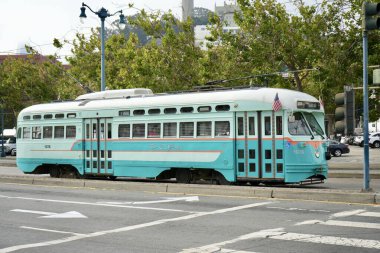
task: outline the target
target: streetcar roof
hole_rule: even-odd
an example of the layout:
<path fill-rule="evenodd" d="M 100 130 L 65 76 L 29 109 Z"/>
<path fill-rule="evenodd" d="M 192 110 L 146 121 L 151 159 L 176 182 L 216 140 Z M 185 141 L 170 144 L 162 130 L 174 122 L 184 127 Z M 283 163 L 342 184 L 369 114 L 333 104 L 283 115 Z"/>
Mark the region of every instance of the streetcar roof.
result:
<path fill-rule="evenodd" d="M 20 116 L 27 113 L 39 113 L 77 111 L 107 109 L 124 108 L 140 108 L 176 106 L 193 105 L 224 104 L 230 103 L 247 102 L 245 101 L 255 102 L 266 105 L 266 110 L 271 110 L 274 99 L 277 93 L 283 108 L 293 110 L 297 109 L 297 101 L 301 101 L 318 102 L 318 100 L 312 96 L 302 92 L 291 90 L 276 88 L 247 88 L 249 89 L 229 90 L 222 90 L 202 92 L 192 92 L 186 93 L 150 95 L 138 97 L 134 97 L 106 99 L 80 100 L 65 102 L 58 102 L 34 105 L 26 108 L 20 112 Z"/>

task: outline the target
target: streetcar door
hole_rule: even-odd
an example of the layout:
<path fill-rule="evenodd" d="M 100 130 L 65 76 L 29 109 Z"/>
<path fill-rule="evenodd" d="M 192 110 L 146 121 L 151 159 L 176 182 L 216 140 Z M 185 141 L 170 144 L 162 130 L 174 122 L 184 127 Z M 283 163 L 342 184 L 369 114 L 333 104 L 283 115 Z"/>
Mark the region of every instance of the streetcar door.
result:
<path fill-rule="evenodd" d="M 259 174 L 258 152 L 257 129 L 257 112 L 239 112 L 236 116 L 236 158 L 237 178 L 258 178 Z"/>
<path fill-rule="evenodd" d="M 85 128 L 84 126 L 85 136 L 84 154 L 85 160 L 85 168 L 86 174 L 99 175 L 113 175 L 112 156 L 112 151 L 110 148 L 109 142 L 112 136 L 112 118 L 94 118 L 92 119 L 84 119 Z"/>
<path fill-rule="evenodd" d="M 283 123 L 283 111 L 273 112 L 275 111 L 264 111 L 258 113 L 258 120 L 259 118 L 258 126 L 258 133 L 259 131 L 258 140 L 260 165 L 259 178 L 266 178 L 279 179 L 284 178 L 284 155 L 283 148 L 284 150 Z"/>

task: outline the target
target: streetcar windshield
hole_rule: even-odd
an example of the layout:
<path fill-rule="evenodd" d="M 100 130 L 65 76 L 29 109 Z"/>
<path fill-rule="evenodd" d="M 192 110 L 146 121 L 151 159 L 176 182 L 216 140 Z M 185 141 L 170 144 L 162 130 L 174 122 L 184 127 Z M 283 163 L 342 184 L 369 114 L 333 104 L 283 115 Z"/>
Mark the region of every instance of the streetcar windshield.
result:
<path fill-rule="evenodd" d="M 293 117 L 292 116 L 291 121 L 289 117 L 288 126 L 288 130 L 291 135 L 294 135 L 313 136 L 317 134 L 323 137 L 324 133 L 324 132 L 312 113 L 304 112 L 303 113 L 299 112 L 294 112 Z"/>
<path fill-rule="evenodd" d="M 308 122 L 310 127 L 313 134 L 317 134 L 323 137 L 324 136 L 324 132 L 323 130 L 312 113 L 304 112 L 303 114 Z"/>

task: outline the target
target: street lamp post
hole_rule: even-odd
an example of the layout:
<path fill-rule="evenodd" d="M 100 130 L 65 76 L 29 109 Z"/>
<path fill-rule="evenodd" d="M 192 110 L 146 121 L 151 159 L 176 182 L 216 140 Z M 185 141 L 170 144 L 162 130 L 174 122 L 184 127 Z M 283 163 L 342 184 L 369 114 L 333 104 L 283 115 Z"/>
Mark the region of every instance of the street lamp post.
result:
<path fill-rule="evenodd" d="M 5 157 L 6 155 L 5 156 L 4 143 L 4 112 L 3 105 L 1 105 L 0 109 L 1 127 L 1 142 L 2 140 L 1 147 L 1 152 L 0 157 Z"/>
<path fill-rule="evenodd" d="M 87 18 L 86 13 L 85 14 L 86 7 L 92 12 L 97 15 L 101 20 L 101 91 L 104 91 L 106 87 L 105 80 L 105 30 L 104 23 L 106 18 L 112 16 L 113 16 L 118 13 L 120 13 L 119 19 L 119 25 L 121 29 L 124 29 L 126 24 L 125 22 L 125 18 L 123 14 L 122 10 L 120 10 L 112 14 L 109 13 L 106 9 L 102 7 L 99 11 L 96 12 L 92 10 L 89 6 L 84 3 L 82 3 L 82 4 L 80 17 L 82 22 L 84 18 Z"/>

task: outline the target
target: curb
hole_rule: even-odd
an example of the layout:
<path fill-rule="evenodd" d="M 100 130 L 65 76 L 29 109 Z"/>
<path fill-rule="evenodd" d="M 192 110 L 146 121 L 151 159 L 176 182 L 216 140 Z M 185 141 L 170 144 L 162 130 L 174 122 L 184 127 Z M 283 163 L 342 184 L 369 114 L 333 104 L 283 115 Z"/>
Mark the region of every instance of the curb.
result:
<path fill-rule="evenodd" d="M 363 193 L 355 191 L 348 191 L 326 190 L 283 188 L 275 187 L 271 188 L 261 187 L 235 186 L 205 185 L 188 184 L 166 183 L 139 182 L 111 181 L 107 180 L 61 179 L 35 176 L 31 177 L 19 176 L 10 176 L 0 175 L 0 183 L 12 183 L 34 185 L 49 186 L 72 187 L 94 189 L 105 189 L 114 190 L 137 191 L 153 192 L 162 193 L 172 193 L 188 195 L 209 195 L 225 197 L 271 198 L 316 201 L 321 201 L 345 203 L 372 204 L 380 204 L 380 194 L 371 192 L 369 193 Z"/>

